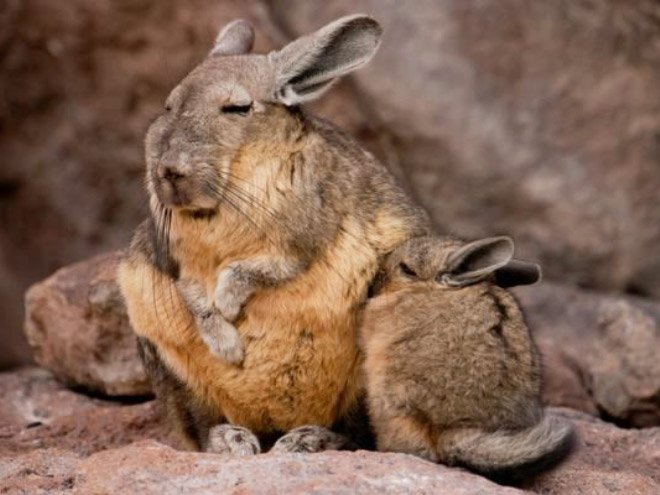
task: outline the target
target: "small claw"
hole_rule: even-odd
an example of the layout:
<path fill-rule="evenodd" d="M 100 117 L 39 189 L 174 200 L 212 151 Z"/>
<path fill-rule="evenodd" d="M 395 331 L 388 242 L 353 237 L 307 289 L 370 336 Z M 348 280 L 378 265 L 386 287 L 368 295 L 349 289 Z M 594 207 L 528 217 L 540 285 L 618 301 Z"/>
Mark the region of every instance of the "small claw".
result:
<path fill-rule="evenodd" d="M 258 438 L 249 430 L 243 427 L 227 424 L 213 426 L 209 431 L 208 440 L 205 451 L 220 454 L 228 454 L 240 456 L 246 456 L 259 454 L 261 450 L 260 444 Z"/>

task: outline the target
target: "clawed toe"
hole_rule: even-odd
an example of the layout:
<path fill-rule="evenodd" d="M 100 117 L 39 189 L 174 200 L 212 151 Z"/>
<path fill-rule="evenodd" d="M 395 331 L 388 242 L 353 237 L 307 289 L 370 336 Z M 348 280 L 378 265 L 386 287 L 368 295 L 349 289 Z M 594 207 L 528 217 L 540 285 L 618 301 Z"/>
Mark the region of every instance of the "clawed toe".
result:
<path fill-rule="evenodd" d="M 205 451 L 220 454 L 228 454 L 240 456 L 246 456 L 259 454 L 261 450 L 258 438 L 249 430 L 243 427 L 226 424 L 221 424 L 210 429 L 207 444 Z"/>
<path fill-rule="evenodd" d="M 354 447 L 348 438 L 323 427 L 317 426 L 305 426 L 294 429 L 280 438 L 269 452 L 276 453 L 310 453 L 321 452 L 327 450 L 349 450 Z"/>

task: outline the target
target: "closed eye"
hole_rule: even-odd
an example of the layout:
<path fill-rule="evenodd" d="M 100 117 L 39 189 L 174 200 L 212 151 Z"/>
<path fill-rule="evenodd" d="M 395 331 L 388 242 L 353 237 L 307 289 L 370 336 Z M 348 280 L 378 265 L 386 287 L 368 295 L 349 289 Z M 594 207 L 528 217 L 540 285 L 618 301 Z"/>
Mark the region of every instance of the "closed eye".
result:
<path fill-rule="evenodd" d="M 222 113 L 226 114 L 230 114 L 247 115 L 252 107 L 252 103 L 245 105 L 225 105 L 221 107 Z"/>
<path fill-rule="evenodd" d="M 406 276 L 411 277 L 416 277 L 417 273 L 404 262 L 401 262 L 399 266 L 401 270 Z"/>

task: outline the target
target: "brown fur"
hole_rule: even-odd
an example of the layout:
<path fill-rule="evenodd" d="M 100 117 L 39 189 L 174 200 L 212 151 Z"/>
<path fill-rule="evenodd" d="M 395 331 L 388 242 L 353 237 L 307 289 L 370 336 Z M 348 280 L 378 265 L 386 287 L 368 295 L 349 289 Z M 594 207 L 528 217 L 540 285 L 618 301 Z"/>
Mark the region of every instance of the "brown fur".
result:
<path fill-rule="evenodd" d="M 147 182 L 154 217 L 140 228 L 119 271 L 119 281 L 135 332 L 153 347 L 164 368 L 184 386 L 186 395 L 168 406 L 179 411 L 175 416 L 196 424 L 200 411 L 189 411 L 188 402 L 202 405 L 200 438 L 190 440 L 201 449 L 208 433 L 207 418 L 243 426 L 263 435 L 310 424 L 328 427 L 343 417 L 355 404 L 362 388 L 356 334 L 356 319 L 371 282 L 384 256 L 410 237 L 428 232 L 428 217 L 408 199 L 380 164 L 348 137 L 330 125 L 272 99 L 279 74 L 269 74 L 277 57 L 244 54 L 228 56 L 211 55 L 172 92 L 165 112 L 150 128 L 146 142 Z M 245 360 L 238 366 L 213 356 L 201 339 L 192 316 L 175 283 L 177 277 L 203 284 L 212 301 L 218 274 L 232 262 L 261 258 L 293 259 L 300 268 L 295 276 L 256 288 L 234 323 L 245 346 Z M 238 96 L 253 102 L 247 115 L 221 112 Z M 161 386 L 156 392 L 167 403 L 171 387 Z M 373 21 L 359 20 L 354 29 L 373 29 Z M 297 97 L 293 89 L 287 93 L 287 100 Z"/>
<path fill-rule="evenodd" d="M 462 464 L 482 472 L 491 473 L 509 470 L 531 463 L 563 448 L 570 434 L 569 426 L 544 420 L 540 399 L 540 367 L 537 353 L 520 309 L 512 294 L 490 282 L 496 268 L 489 271 L 481 264 L 482 278 L 475 283 L 459 287 L 452 285 L 465 269 L 465 259 L 450 267 L 454 255 L 464 244 L 454 240 L 422 238 L 409 241 L 389 257 L 380 281 L 378 295 L 368 303 L 361 329 L 361 341 L 364 348 L 369 408 L 379 450 L 406 452 L 449 464 Z M 499 267 L 511 259 L 508 255 L 497 261 Z"/>

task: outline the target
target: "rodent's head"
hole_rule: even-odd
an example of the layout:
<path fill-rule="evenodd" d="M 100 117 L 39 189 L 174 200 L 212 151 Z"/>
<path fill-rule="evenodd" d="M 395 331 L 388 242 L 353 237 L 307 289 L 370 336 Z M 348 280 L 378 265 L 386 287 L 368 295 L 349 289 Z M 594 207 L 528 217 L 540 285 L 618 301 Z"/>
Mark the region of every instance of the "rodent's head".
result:
<path fill-rule="evenodd" d="M 513 241 L 508 237 L 496 237 L 483 239 L 467 243 L 458 240 L 439 237 L 421 237 L 409 240 L 389 255 L 378 281 L 377 292 L 389 292 L 413 285 L 446 288 L 459 288 L 485 281 L 491 281 L 502 287 L 531 284 L 539 280 L 541 275 L 540 267 L 536 264 L 513 259 L 514 247 Z"/>
<path fill-rule="evenodd" d="M 381 29 L 377 22 L 362 14 L 339 19 L 313 34 L 299 38 L 283 48 L 266 55 L 251 54 L 255 31 L 245 20 L 234 21 L 222 29 L 209 56 L 173 90 L 166 101 L 164 110 L 151 126 L 146 139 L 147 182 L 152 204 L 189 210 L 214 210 L 221 201 L 226 184 L 236 172 L 231 163 L 251 145 L 277 154 L 300 123 L 295 106 L 318 97 L 340 77 L 362 66 L 372 58 L 380 43 Z M 250 181 L 251 170 L 240 170 L 241 179 Z M 267 156 L 256 167 L 269 165 Z"/>

